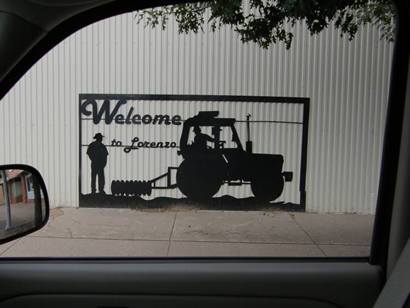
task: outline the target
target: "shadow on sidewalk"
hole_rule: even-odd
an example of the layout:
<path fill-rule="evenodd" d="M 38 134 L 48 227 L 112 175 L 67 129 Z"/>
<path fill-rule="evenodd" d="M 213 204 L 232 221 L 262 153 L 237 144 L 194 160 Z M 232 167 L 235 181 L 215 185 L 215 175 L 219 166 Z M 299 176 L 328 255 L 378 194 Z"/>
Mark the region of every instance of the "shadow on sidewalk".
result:
<path fill-rule="evenodd" d="M 89 194 L 87 195 L 80 195 L 80 200 L 81 207 L 96 208 L 118 208 L 141 209 L 158 209 L 167 210 L 171 209 L 176 210 L 208 210 L 253 211 L 257 210 L 264 211 L 278 210 L 295 211 L 301 211 L 303 210 L 301 206 L 293 203 L 277 202 L 273 203 L 265 202 L 261 202 L 252 197 L 238 199 L 227 195 L 210 199 L 205 201 L 193 201 L 186 198 L 180 198 L 160 197 L 150 200 L 146 200 L 138 196 L 117 196 L 106 194 Z"/>

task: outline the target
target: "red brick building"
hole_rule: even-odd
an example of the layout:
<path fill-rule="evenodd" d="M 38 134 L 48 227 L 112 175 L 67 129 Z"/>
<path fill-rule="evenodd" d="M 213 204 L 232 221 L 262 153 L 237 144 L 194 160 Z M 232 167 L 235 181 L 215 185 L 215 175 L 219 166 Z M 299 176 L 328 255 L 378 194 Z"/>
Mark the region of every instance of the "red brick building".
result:
<path fill-rule="evenodd" d="M 34 196 L 32 180 L 31 174 L 30 174 L 23 170 L 6 170 L 7 181 L 8 185 L 8 190 L 11 204 L 22 203 L 27 203 L 34 200 Z M 0 177 L 0 204 L 5 204 L 4 195 L 4 180 Z"/>

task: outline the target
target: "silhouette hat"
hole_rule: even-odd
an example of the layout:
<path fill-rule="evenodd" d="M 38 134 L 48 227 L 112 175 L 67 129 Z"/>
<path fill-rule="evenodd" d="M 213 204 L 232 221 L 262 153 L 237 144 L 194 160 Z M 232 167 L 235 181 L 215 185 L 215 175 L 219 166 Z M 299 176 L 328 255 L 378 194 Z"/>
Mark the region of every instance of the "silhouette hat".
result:
<path fill-rule="evenodd" d="M 94 139 L 103 138 L 104 136 L 100 133 L 96 133 L 94 137 L 93 136 Z"/>

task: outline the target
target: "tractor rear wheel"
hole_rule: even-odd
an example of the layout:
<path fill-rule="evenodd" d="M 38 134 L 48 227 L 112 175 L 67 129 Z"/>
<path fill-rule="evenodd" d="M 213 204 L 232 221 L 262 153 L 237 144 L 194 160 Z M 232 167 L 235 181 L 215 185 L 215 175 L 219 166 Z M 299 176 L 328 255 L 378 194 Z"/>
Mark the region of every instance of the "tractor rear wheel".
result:
<path fill-rule="evenodd" d="M 251 181 L 251 189 L 256 199 L 260 201 L 266 202 L 273 201 L 279 197 L 282 193 L 284 186 L 284 179 L 282 175 L 272 177 L 268 178 L 258 178 Z"/>
<path fill-rule="evenodd" d="M 186 160 L 181 163 L 178 169 L 176 176 L 177 186 L 184 195 L 193 200 L 200 200 L 212 198 L 219 190 L 222 184 L 222 178 L 220 170 L 217 165 L 212 161 L 190 160 Z"/>

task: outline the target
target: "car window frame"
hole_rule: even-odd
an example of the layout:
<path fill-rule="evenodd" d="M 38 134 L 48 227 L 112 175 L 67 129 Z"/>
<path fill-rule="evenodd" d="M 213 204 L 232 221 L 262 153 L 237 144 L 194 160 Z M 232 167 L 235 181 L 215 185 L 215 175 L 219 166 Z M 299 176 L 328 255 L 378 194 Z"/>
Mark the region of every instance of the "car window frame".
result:
<path fill-rule="evenodd" d="M 261 262 L 270 261 L 281 262 L 285 261 L 298 262 L 366 262 L 372 265 L 378 265 L 385 269 L 387 263 L 392 211 L 400 145 L 403 123 L 403 113 L 405 101 L 409 45 L 406 34 L 409 27 L 409 19 L 407 15 L 407 7 L 405 1 L 395 0 L 399 13 L 397 23 L 397 34 L 394 48 L 386 123 L 378 194 L 370 257 L 257 257 L 201 257 L 195 258 L 189 257 L 171 258 L 167 257 L 147 258 L 131 257 L 101 258 L 86 258 L 82 257 L 74 258 L 5 258 L 1 261 L 8 259 L 51 260 L 55 259 L 76 260 L 108 260 L 118 262 L 133 260 L 154 260 L 158 259 L 171 261 L 180 260 L 206 260 L 210 262 L 221 260 L 232 262 L 247 260 L 253 262 L 257 260 Z M 103 4 L 75 15 L 63 21 L 51 30 L 31 48 L 13 69 L 1 81 L 0 98 L 1 100 L 12 87 L 39 59 L 60 42 L 75 32 L 97 21 L 128 12 L 148 8 L 179 3 L 198 2 L 194 1 L 157 0 L 153 1 L 144 0 L 137 3 L 133 1 L 116 1 Z"/>

